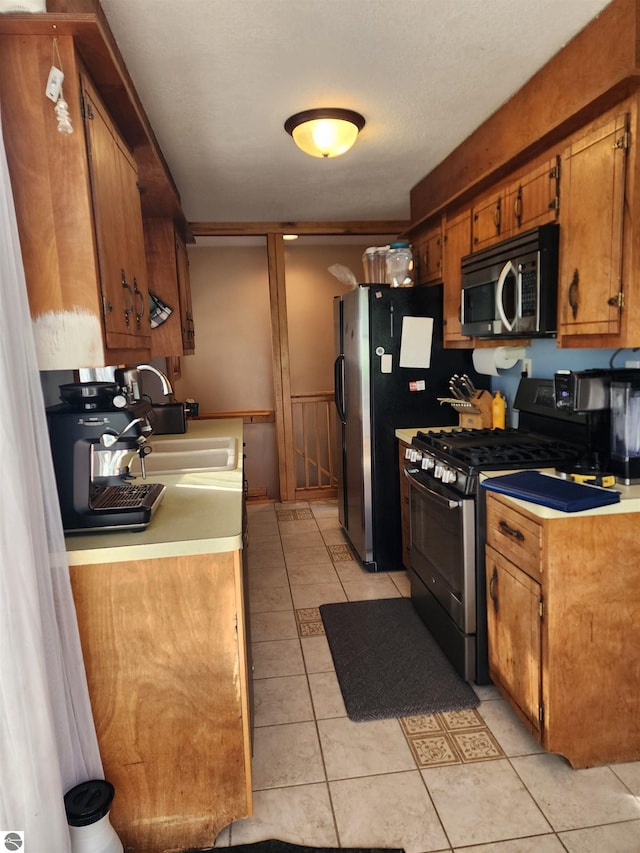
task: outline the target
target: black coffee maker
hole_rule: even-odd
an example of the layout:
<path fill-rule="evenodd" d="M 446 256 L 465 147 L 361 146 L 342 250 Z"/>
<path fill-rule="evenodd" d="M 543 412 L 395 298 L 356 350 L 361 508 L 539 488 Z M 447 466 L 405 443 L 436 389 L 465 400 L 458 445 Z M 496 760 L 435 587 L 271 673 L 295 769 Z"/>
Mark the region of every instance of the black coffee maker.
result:
<path fill-rule="evenodd" d="M 560 370 L 554 374 L 554 386 L 556 407 L 584 414 L 588 430 L 587 448 L 581 473 L 588 474 L 590 467 L 594 472 L 600 469 L 600 480 L 605 470 L 616 482 L 628 485 L 640 482 L 640 370 L 636 368 L 609 368 L 578 371 Z"/>
<path fill-rule="evenodd" d="M 136 454 L 140 456 L 143 473 L 147 439 L 154 433 L 154 413 L 150 403 L 140 400 L 131 402 L 116 383 L 69 383 L 59 387 L 63 403 L 47 408 L 46 413 L 64 531 L 68 533 L 86 532 L 90 530 L 141 529 L 147 526 L 164 493 L 164 485 L 135 482 L 128 466 Z"/>

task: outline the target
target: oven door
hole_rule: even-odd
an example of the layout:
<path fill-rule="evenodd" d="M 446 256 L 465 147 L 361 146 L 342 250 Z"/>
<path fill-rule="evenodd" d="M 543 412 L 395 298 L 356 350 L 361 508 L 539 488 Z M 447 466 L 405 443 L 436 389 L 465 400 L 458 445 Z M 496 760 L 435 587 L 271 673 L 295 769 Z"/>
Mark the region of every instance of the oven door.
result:
<path fill-rule="evenodd" d="M 409 465 L 403 470 L 409 485 L 410 517 L 410 566 L 411 598 L 416 610 L 458 673 L 468 681 L 477 680 L 477 669 L 475 542 L 475 498 L 462 496 L 437 479 L 426 485 L 419 478 L 419 470 Z"/>
<path fill-rule="evenodd" d="M 413 570 L 463 633 L 474 633 L 476 626 L 475 585 L 475 498 L 460 496 L 438 480 L 426 486 L 411 473 L 411 467 L 406 467 L 405 472 L 410 488 L 410 563 Z"/>

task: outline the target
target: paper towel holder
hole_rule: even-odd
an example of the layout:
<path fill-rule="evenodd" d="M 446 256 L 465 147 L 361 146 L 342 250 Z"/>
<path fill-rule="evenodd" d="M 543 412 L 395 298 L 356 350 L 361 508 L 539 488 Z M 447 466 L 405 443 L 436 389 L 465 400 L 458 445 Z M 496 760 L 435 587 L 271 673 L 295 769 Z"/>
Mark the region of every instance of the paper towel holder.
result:
<path fill-rule="evenodd" d="M 517 361 L 525 359 L 526 354 L 526 350 L 524 346 L 515 347 L 511 346 L 502 346 L 498 347 L 473 349 L 472 358 L 474 367 L 478 373 L 488 375 L 499 376 L 499 370 L 510 370 L 516 365 Z"/>
<path fill-rule="evenodd" d="M 506 346 L 501 348 L 504 352 L 505 357 L 508 359 L 523 360 L 526 356 L 526 350 L 525 346 L 515 347 Z"/>

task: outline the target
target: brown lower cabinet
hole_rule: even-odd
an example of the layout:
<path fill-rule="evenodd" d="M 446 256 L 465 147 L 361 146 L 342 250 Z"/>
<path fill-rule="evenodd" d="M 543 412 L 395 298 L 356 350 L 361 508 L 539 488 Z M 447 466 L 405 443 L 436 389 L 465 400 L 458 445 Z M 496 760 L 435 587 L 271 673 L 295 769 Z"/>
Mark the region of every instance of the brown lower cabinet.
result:
<path fill-rule="evenodd" d="M 486 566 L 490 676 L 533 735 L 547 751 L 562 754 L 576 769 L 640 759 L 640 554 L 638 531 L 640 515 L 632 512 L 538 513 L 499 495 L 488 492 Z"/>
<path fill-rule="evenodd" d="M 217 833 L 228 823 L 251 814 L 251 789 L 248 681 L 241 552 L 71 566 L 71 579 L 91 700 L 106 779 L 114 784 L 116 793 L 110 818 L 127 851 L 155 853 L 213 846 Z"/>

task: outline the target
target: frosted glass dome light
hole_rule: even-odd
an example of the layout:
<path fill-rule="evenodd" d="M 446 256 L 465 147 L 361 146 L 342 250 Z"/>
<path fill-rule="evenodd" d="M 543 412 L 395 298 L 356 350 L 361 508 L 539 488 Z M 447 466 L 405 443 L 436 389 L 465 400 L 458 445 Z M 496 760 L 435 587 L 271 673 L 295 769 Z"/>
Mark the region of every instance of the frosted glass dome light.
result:
<path fill-rule="evenodd" d="M 297 146 L 306 153 L 312 156 L 325 159 L 339 156 L 347 152 L 354 144 L 360 130 L 365 126 L 365 120 L 360 114 L 350 110 L 338 108 L 320 108 L 300 112 L 290 117 L 285 123 L 284 128 L 292 137 Z"/>

